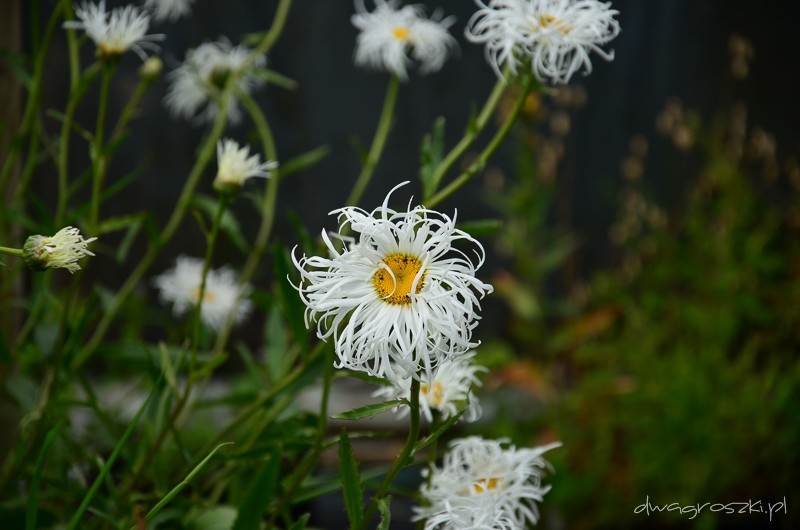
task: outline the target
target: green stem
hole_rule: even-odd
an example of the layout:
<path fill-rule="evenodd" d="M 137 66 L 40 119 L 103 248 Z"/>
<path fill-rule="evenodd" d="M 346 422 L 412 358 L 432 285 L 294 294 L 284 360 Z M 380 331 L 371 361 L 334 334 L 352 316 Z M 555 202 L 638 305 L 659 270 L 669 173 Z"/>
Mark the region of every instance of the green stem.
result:
<path fill-rule="evenodd" d="M 385 145 L 393 120 L 399 85 L 399 79 L 393 75 L 390 79 L 387 89 L 382 110 L 376 131 L 371 147 L 361 171 L 345 204 L 350 205 L 357 205 L 361 198 L 368 184 L 379 161 Z"/>
<path fill-rule="evenodd" d="M 14 248 L 0 246 L 0 253 L 1 253 L 17 257 L 22 258 L 24 254 L 22 249 L 18 249 Z"/>
<path fill-rule="evenodd" d="M 455 163 L 466 151 L 484 129 L 488 123 L 508 86 L 507 81 L 500 79 L 496 83 L 475 121 L 470 125 L 462 138 L 436 167 L 431 177 L 433 182 L 432 193 L 435 193 L 445 175 Z M 429 197 L 424 197 L 423 202 L 429 207 L 431 206 L 428 202 Z"/>
<path fill-rule="evenodd" d="M 444 188 L 425 201 L 425 205 L 429 208 L 433 208 L 451 195 L 465 184 L 479 171 L 483 168 L 488 160 L 503 142 L 513 126 L 523 106 L 535 83 L 533 76 L 529 76 L 525 83 L 521 92 L 513 108 L 508 114 L 500 128 L 495 134 L 489 143 L 483 150 L 472 164 Z"/>
<path fill-rule="evenodd" d="M 93 171 L 92 186 L 92 191 L 88 224 L 88 231 L 94 233 L 98 232 L 98 225 L 100 206 L 100 201 L 105 173 L 105 159 L 103 142 L 104 138 L 104 130 L 107 111 L 109 90 L 114 68 L 109 63 L 103 63 L 102 70 L 102 77 L 99 97 L 97 121 L 92 148 Z"/>
<path fill-rule="evenodd" d="M 410 424 L 408 436 L 406 443 L 392 466 L 376 490 L 374 495 L 365 511 L 359 530 L 364 530 L 371 521 L 376 512 L 378 501 L 384 497 L 398 473 L 405 467 L 413 456 L 415 447 L 419 436 L 420 428 L 420 407 L 419 403 L 420 383 L 418 379 L 412 379 L 410 390 Z"/>

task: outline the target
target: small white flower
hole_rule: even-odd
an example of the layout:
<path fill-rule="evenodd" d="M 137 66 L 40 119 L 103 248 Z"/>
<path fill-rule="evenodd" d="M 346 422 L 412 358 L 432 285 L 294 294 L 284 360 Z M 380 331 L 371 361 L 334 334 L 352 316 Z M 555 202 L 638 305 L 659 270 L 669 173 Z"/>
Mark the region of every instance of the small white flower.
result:
<path fill-rule="evenodd" d="M 360 66 L 392 72 L 403 80 L 407 79 L 407 68 L 412 58 L 420 63 L 420 70 L 423 74 L 440 70 L 450 52 L 457 47 L 457 42 L 446 30 L 456 21 L 452 16 L 441 20 L 439 15 L 435 14 L 433 19 L 424 19 L 421 6 L 405 6 L 398 9 L 398 2 L 391 0 L 375 0 L 376 9 L 368 13 L 363 0 L 357 0 L 355 4 L 357 13 L 351 17 L 352 22 L 361 32 L 358 37 L 355 55 L 355 63 Z"/>
<path fill-rule="evenodd" d="M 208 269 L 201 311 L 202 320 L 208 325 L 217 330 L 221 328 L 230 314 L 234 314 L 234 321 L 239 324 L 247 317 L 252 307 L 250 301 L 245 298 L 251 291 L 249 284 L 244 286 L 240 295 L 237 278 L 233 270 L 225 267 L 218 269 Z M 177 316 L 183 315 L 198 303 L 202 280 L 203 260 L 179 255 L 173 268 L 154 278 L 154 284 L 158 291 L 162 303 L 173 303 L 173 313 Z"/>
<path fill-rule="evenodd" d="M 481 416 L 481 409 L 478 400 L 472 393 L 471 388 L 475 386 L 480 386 L 481 382 L 476 375 L 478 371 L 487 371 L 484 367 L 477 365 L 470 362 L 475 352 L 471 352 L 456 358 L 442 361 L 434 371 L 430 379 L 426 379 L 420 386 L 420 406 L 422 412 L 429 422 L 433 420 L 433 410 L 440 411 L 442 420 L 446 420 L 454 416 L 462 409 L 466 407 L 463 417 L 464 421 L 471 422 L 476 421 Z M 409 398 L 412 378 L 406 378 L 396 384 L 378 389 L 373 395 L 390 399 Z M 408 413 L 408 407 L 401 407 L 401 412 L 403 416 Z"/>
<path fill-rule="evenodd" d="M 23 258 L 28 267 L 34 270 L 43 270 L 47 268 L 64 268 L 73 273 L 79 270 L 78 260 L 86 256 L 95 256 L 92 252 L 88 250 L 87 245 L 97 239 L 96 236 L 85 240 L 78 229 L 70 226 L 61 229 L 52 237 L 37 235 L 31 236 L 27 239 L 23 249 Z"/>
<path fill-rule="evenodd" d="M 219 191 L 231 191 L 238 190 L 249 177 L 261 177 L 266 178 L 270 176 L 269 170 L 277 168 L 277 161 L 260 162 L 260 155 L 256 153 L 251 156 L 249 146 L 240 147 L 238 143 L 231 139 L 220 139 L 217 144 L 218 171 L 214 181 L 214 187 Z"/>
<path fill-rule="evenodd" d="M 98 57 L 112 57 L 119 56 L 131 48 L 144 62 L 146 58 L 145 49 L 158 52 L 159 48 L 153 41 L 164 40 L 164 35 L 146 35 L 149 26 L 150 18 L 149 14 L 132 5 L 115 8 L 110 13 L 106 11 L 105 0 L 100 0 L 99 4 L 85 2 L 75 8 L 75 13 L 79 21 L 68 21 L 63 24 L 63 28 L 84 30 L 89 37 L 96 43 Z"/>
<path fill-rule="evenodd" d="M 153 16 L 156 21 L 160 22 L 166 20 L 174 21 L 183 16 L 188 15 L 191 11 L 191 4 L 196 0 L 145 0 L 145 6 L 153 10 Z"/>
<path fill-rule="evenodd" d="M 469 437 L 452 442 L 449 451 L 445 454 L 441 468 L 434 467 L 430 472 L 430 480 L 420 488 L 422 496 L 427 502 L 427 506 L 415 508 L 415 520 L 425 519 L 425 530 L 458 530 L 465 529 L 488 530 L 519 530 L 538 521 L 538 508 L 536 503 L 541 502 L 551 486 L 542 486 L 541 479 L 549 464 L 540 456 L 545 452 L 562 444 L 556 443 L 531 449 L 517 449 L 506 440 L 485 440 L 479 437 Z M 427 477 L 427 469 L 422 473 Z"/>
<path fill-rule="evenodd" d="M 357 207 L 345 207 L 330 213 L 338 215 L 342 228 L 348 225 L 357 238 L 356 245 L 339 251 L 324 230 L 322 235 L 330 257 L 312 256 L 292 259 L 301 273 L 300 294 L 307 307 L 306 323 L 316 318 L 318 336 L 323 339 L 333 337 L 338 358 L 337 367 L 361 371 L 396 382 L 409 377 L 423 380 L 443 359 L 463 353 L 477 345 L 471 342 L 472 331 L 477 324 L 480 298 L 493 288 L 476 278 L 475 273 L 485 259 L 481 244 L 454 225 L 456 221 L 441 213 L 418 206 L 406 212 L 398 212 L 387 207 L 391 191 L 380 207 L 369 213 Z M 473 257 L 453 246 L 461 241 L 472 247 Z"/>
<path fill-rule="evenodd" d="M 218 111 L 218 98 L 229 77 L 236 74 L 236 89 L 248 93 L 264 84 L 264 80 L 250 71 L 240 72 L 252 51 L 244 46 L 233 46 L 225 40 L 216 42 L 205 43 L 187 52 L 184 63 L 168 75 L 169 87 L 164 100 L 173 115 L 187 119 L 197 118 L 198 121 L 214 121 Z M 242 118 L 236 100 L 232 96 L 229 103 L 227 119 L 231 123 L 236 123 Z M 266 57 L 259 54 L 251 64 L 251 68 L 263 68 L 266 64 Z"/>
<path fill-rule="evenodd" d="M 487 4 L 481 0 L 475 0 L 480 8 L 469 21 L 466 30 L 466 37 L 473 42 L 484 43 L 487 58 L 498 76 L 502 76 L 501 71 L 504 65 L 514 74 L 527 64 L 539 80 L 563 84 L 567 83 L 575 72 L 583 68 L 586 75 L 591 72 L 590 52 L 594 51 L 605 60 L 613 60 L 613 52 L 606 52 L 600 47 L 616 37 L 621 29 L 614 17 L 619 12 L 610 8 L 610 3 L 603 3 L 596 0 L 488 0 Z"/>

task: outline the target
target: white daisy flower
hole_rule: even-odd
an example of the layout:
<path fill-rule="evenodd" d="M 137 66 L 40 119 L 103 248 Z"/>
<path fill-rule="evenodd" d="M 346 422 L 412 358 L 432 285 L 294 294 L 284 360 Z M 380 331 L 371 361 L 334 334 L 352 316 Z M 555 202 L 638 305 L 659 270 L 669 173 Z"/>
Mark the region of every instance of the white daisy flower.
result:
<path fill-rule="evenodd" d="M 594 51 L 605 60 L 613 60 L 613 51 L 607 52 L 600 47 L 616 37 L 621 29 L 614 17 L 619 12 L 610 8 L 611 3 L 603 3 L 596 0 L 487 0 L 475 0 L 480 8 L 469 21 L 465 33 L 467 38 L 473 42 L 484 43 L 487 59 L 497 74 L 501 76 L 501 70 L 505 65 L 514 74 L 527 64 L 539 80 L 564 84 L 568 82 L 574 73 L 583 68 L 586 75 L 591 72 L 590 52 Z"/>
<path fill-rule="evenodd" d="M 463 417 L 464 421 L 471 422 L 476 421 L 482 413 L 478 400 L 472 393 L 471 388 L 475 386 L 481 386 L 481 382 L 476 373 L 488 369 L 470 362 L 475 352 L 469 352 L 463 356 L 442 361 L 434 371 L 430 379 L 425 379 L 420 386 L 420 407 L 423 414 L 430 423 L 433 419 L 433 410 L 439 411 L 443 420 L 447 420 L 466 407 Z M 383 397 L 388 400 L 403 398 L 409 399 L 412 379 L 406 378 L 393 385 L 380 388 L 373 395 Z M 409 412 L 407 407 L 398 408 L 403 416 Z"/>
<path fill-rule="evenodd" d="M 219 330 L 232 312 L 236 323 L 242 322 L 248 315 L 252 308 L 251 302 L 245 298 L 251 291 L 249 284 L 244 286 L 241 300 L 236 274 L 230 268 L 225 267 L 218 269 L 208 269 L 201 311 L 202 320 L 214 329 Z M 159 297 L 163 303 L 172 303 L 174 315 L 182 316 L 198 303 L 202 279 L 203 260 L 184 256 L 178 256 L 175 267 L 156 277 L 153 282 L 159 293 Z"/>
<path fill-rule="evenodd" d="M 54 236 L 48 237 L 40 235 L 29 236 L 23 248 L 23 258 L 28 267 L 34 270 L 43 270 L 47 268 L 64 268 L 73 273 L 79 270 L 78 260 L 86 256 L 95 256 L 92 252 L 88 250 L 87 245 L 97 239 L 96 236 L 85 240 L 78 229 L 70 226 L 61 229 Z"/>
<path fill-rule="evenodd" d="M 354 60 L 357 65 L 391 72 L 404 80 L 408 79 L 407 66 L 414 60 L 419 62 L 421 74 L 437 71 L 442 67 L 450 52 L 457 47 L 457 41 L 446 31 L 455 21 L 454 16 L 443 19 L 436 13 L 433 19 L 422 18 L 424 13 L 420 6 L 405 6 L 398 9 L 398 2 L 391 0 L 375 0 L 375 10 L 368 13 L 363 0 L 356 0 L 356 14 L 351 17 L 352 22 L 361 32 L 358 37 Z"/>
<path fill-rule="evenodd" d="M 239 189 L 248 178 L 257 177 L 267 178 L 271 175 L 269 171 L 277 168 L 278 164 L 274 161 L 260 162 L 260 155 L 256 153 L 251 156 L 249 146 L 240 147 L 238 143 L 231 139 L 220 139 L 217 144 L 218 171 L 214 181 L 214 187 L 219 191 L 234 191 Z"/>
<path fill-rule="evenodd" d="M 184 63 L 168 75 L 169 87 L 164 101 L 173 115 L 187 119 L 197 118 L 198 121 L 213 121 L 218 111 L 218 98 L 230 75 L 237 75 L 236 81 L 237 89 L 249 93 L 264 84 L 264 80 L 250 71 L 240 72 L 251 52 L 249 48 L 240 45 L 235 47 L 225 40 L 215 42 L 205 43 L 187 52 Z M 230 123 L 237 123 L 242 117 L 235 98 L 230 98 L 227 117 Z M 263 68 L 266 64 L 266 57 L 260 54 L 252 64 L 251 68 Z"/>
<path fill-rule="evenodd" d="M 191 11 L 191 4 L 196 0 L 145 0 L 144 6 L 152 10 L 154 19 L 159 22 L 166 20 L 173 21 L 181 17 L 188 15 Z"/>
<path fill-rule="evenodd" d="M 77 29 L 84 30 L 97 46 L 97 53 L 99 57 L 116 57 L 130 49 L 134 51 L 143 61 L 147 59 L 145 50 L 158 51 L 159 47 L 153 42 L 165 39 L 163 34 L 146 35 L 150 21 L 150 15 L 137 7 L 130 5 L 113 9 L 110 13 L 106 11 L 105 0 L 100 0 L 99 4 L 84 2 L 80 5 L 75 7 L 75 15 L 80 20 L 64 22 L 63 27 L 69 29 Z"/>
<path fill-rule="evenodd" d="M 316 319 L 318 336 L 323 339 L 333 337 L 338 358 L 337 367 L 361 371 L 396 382 L 409 377 L 423 380 L 444 358 L 464 353 L 475 346 L 471 341 L 472 331 L 477 324 L 480 298 L 493 288 L 476 278 L 475 273 L 484 261 L 484 251 L 479 242 L 455 226 L 455 218 L 418 206 L 406 212 L 398 212 L 386 206 L 395 187 L 387 196 L 382 206 L 369 213 L 357 207 L 346 207 L 330 213 L 338 215 L 342 228 L 348 225 L 358 240 L 350 249 L 338 250 L 324 230 L 322 236 L 331 257 L 312 256 L 292 259 L 301 273 L 300 294 L 307 307 L 306 322 Z M 459 241 L 472 247 L 473 256 L 454 247 Z"/>
<path fill-rule="evenodd" d="M 541 480 L 545 469 L 551 466 L 540 456 L 545 452 L 562 444 L 556 443 L 531 449 L 517 449 L 506 440 L 485 440 L 479 437 L 468 437 L 452 442 L 440 468 L 435 467 L 431 470 L 428 482 L 421 487 L 421 495 L 428 505 L 415 508 L 415 520 L 425 520 L 425 530 L 456 530 L 465 529 L 488 530 L 519 530 L 537 522 L 539 516 L 537 504 L 549 490 L 551 486 L 543 486 Z M 428 470 L 424 470 L 423 475 L 427 477 Z"/>

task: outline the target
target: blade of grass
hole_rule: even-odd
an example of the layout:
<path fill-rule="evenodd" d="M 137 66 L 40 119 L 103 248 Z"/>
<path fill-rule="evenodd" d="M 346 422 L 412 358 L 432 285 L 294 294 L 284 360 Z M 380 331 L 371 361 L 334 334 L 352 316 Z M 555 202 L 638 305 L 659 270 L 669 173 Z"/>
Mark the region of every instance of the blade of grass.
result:
<path fill-rule="evenodd" d="M 50 448 L 55 440 L 62 425 L 58 424 L 47 433 L 37 460 L 35 469 L 31 483 L 26 515 L 26 530 L 35 530 L 38 511 L 37 512 L 41 478 L 45 460 Z"/>

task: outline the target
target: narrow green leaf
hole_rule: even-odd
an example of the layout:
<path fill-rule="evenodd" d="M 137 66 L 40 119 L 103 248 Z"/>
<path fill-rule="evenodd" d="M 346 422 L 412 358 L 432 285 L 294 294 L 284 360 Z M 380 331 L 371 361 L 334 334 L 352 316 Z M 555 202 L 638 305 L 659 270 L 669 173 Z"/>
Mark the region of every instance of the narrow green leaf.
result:
<path fill-rule="evenodd" d="M 343 494 L 344 502 L 351 529 L 356 529 L 360 527 L 363 517 L 363 508 L 362 503 L 363 493 L 358 465 L 355 459 L 354 453 L 346 431 L 342 429 L 339 442 L 339 465 Z"/>
<path fill-rule="evenodd" d="M 456 423 L 458 422 L 466 409 L 464 409 L 441 424 L 438 429 L 421 440 L 415 445 L 414 452 L 415 453 L 421 450 L 439 438 Z"/>
<path fill-rule="evenodd" d="M 266 365 L 271 381 L 279 381 L 288 371 L 290 366 L 288 362 L 288 353 L 289 347 L 285 329 L 281 313 L 276 305 L 272 307 L 267 316 L 265 328 L 265 348 L 264 355 Z"/>
<path fill-rule="evenodd" d="M 484 220 L 475 220 L 458 223 L 457 227 L 473 237 L 478 238 L 490 235 L 498 231 L 504 226 L 502 220 L 490 219 Z"/>
<path fill-rule="evenodd" d="M 263 518 L 268 506 L 274 495 L 280 471 L 280 450 L 276 450 L 272 455 L 267 463 L 260 469 L 252 483 L 247 494 L 239 508 L 238 515 L 231 530 L 260 530 Z"/>
<path fill-rule="evenodd" d="M 371 417 L 382 412 L 389 410 L 401 405 L 408 405 L 408 401 L 405 399 L 397 399 L 381 403 L 368 405 L 363 407 L 357 408 L 347 412 L 332 416 L 333 419 L 354 420 L 361 419 L 367 417 Z"/>
<path fill-rule="evenodd" d="M 423 196 L 428 197 L 434 194 L 439 183 L 433 181 L 433 176 L 435 169 L 441 161 L 443 156 L 444 141 L 445 121 L 444 117 L 440 116 L 434 122 L 431 133 L 426 135 L 423 140 L 420 151 L 420 177 L 423 188 Z"/>
<path fill-rule="evenodd" d="M 305 530 L 309 519 L 311 515 L 307 513 L 302 515 L 299 519 L 290 526 L 289 526 L 287 530 Z"/>
<path fill-rule="evenodd" d="M 46 457 L 62 425 L 58 424 L 47 433 L 38 457 L 35 468 L 29 491 L 26 518 L 26 530 L 34 530 L 36 527 L 36 521 L 38 513 L 38 506 L 41 476 Z"/>
<path fill-rule="evenodd" d="M 225 210 L 220 221 L 220 228 L 237 248 L 243 252 L 247 252 L 248 245 L 243 236 L 239 222 L 229 208 Z M 205 195 L 199 194 L 192 198 L 192 204 L 205 213 L 211 219 L 213 219 L 217 208 L 218 199 Z M 207 226 L 203 222 L 202 226 Z"/>
<path fill-rule="evenodd" d="M 298 83 L 294 80 L 273 70 L 262 68 L 256 68 L 251 70 L 253 74 L 269 83 L 290 91 L 296 90 Z"/>
<path fill-rule="evenodd" d="M 274 248 L 274 272 L 276 280 L 278 284 L 278 291 L 280 302 L 291 331 L 297 343 L 303 346 L 307 343 L 308 333 L 305 324 L 305 308 L 298 292 L 290 282 L 290 275 L 288 251 L 282 246 L 280 242 L 276 241 Z"/>
<path fill-rule="evenodd" d="M 327 145 L 323 145 L 314 149 L 301 154 L 293 158 L 282 164 L 278 170 L 278 175 L 283 178 L 297 172 L 299 172 L 315 165 L 329 154 L 330 149 Z"/>
<path fill-rule="evenodd" d="M 391 516 L 390 510 L 391 496 L 387 496 L 382 498 L 377 501 L 378 508 L 381 518 L 380 522 L 376 530 L 389 530 L 389 527 Z"/>

